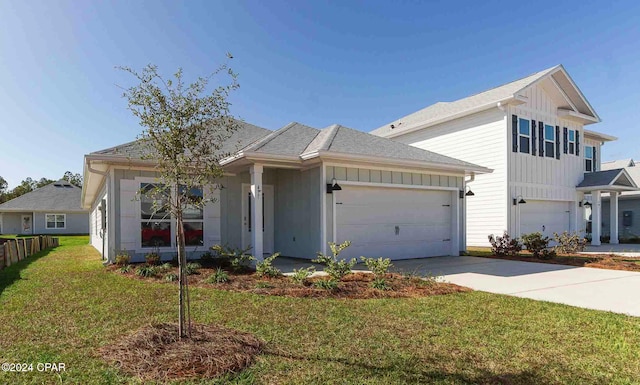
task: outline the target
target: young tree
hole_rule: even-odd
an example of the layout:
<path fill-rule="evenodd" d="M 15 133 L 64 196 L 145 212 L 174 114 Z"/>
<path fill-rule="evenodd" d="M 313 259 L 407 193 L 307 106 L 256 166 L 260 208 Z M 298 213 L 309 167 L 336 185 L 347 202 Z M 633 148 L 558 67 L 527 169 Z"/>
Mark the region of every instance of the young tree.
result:
<path fill-rule="evenodd" d="M 185 231 L 183 220 L 185 209 L 191 210 L 195 207 L 201 207 L 212 200 L 212 189 L 205 186 L 214 186 L 214 181 L 224 175 L 218 161 L 229 154 L 222 153 L 223 144 L 239 126 L 230 113 L 229 93 L 239 87 L 236 74 L 225 63 L 208 77 L 200 77 L 189 85 L 185 85 L 181 68 L 171 78 L 165 79 L 158 71 L 157 65 L 147 65 L 140 73 L 128 67 L 118 67 L 135 77 L 139 84 L 125 89 L 123 95 L 128 101 L 128 108 L 139 121 L 144 130 L 138 137 L 145 159 L 154 161 L 158 183 L 145 189 L 142 193 L 153 199 L 155 210 L 172 215 L 176 225 L 179 273 L 179 338 L 190 336 L 190 320 L 188 291 L 186 274 Z M 228 79 L 215 87 L 209 87 L 209 83 L 214 75 L 225 75 Z"/>
<path fill-rule="evenodd" d="M 82 187 L 83 180 L 83 176 L 82 175 L 78 173 L 74 174 L 70 171 L 66 171 L 62 179 L 78 187 Z"/>

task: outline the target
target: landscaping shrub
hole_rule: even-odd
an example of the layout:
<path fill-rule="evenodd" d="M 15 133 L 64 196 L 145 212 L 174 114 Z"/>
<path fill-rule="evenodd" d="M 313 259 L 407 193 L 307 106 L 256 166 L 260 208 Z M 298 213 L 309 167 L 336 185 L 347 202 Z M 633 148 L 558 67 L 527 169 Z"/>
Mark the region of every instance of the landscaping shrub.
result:
<path fill-rule="evenodd" d="M 128 264 L 127 264 L 125 265 L 124 265 L 119 268 L 119 272 L 125 274 L 130 272 L 132 268 L 132 266 Z"/>
<path fill-rule="evenodd" d="M 157 265 L 159 264 L 161 259 L 159 254 L 154 252 L 153 252 L 145 255 L 145 261 L 147 265 L 152 266 Z"/>
<path fill-rule="evenodd" d="M 154 266 L 139 266 L 135 271 L 136 275 L 143 277 L 155 277 L 158 273 L 158 269 Z"/>
<path fill-rule="evenodd" d="M 352 269 L 357 263 L 357 259 L 346 260 L 338 259 L 340 252 L 350 246 L 350 241 L 346 241 L 339 245 L 338 245 L 333 242 L 328 242 L 333 255 L 329 256 L 325 255 L 320 252 L 317 254 L 317 258 L 311 261 L 313 262 L 325 265 L 324 270 L 331 278 L 339 281 L 346 275 L 350 273 Z"/>
<path fill-rule="evenodd" d="M 390 289 L 385 279 L 385 275 L 387 274 L 389 268 L 392 266 L 390 258 L 384 258 L 380 257 L 376 259 L 372 258 L 360 257 L 370 271 L 375 275 L 375 279 L 371 283 L 371 287 L 381 290 L 386 290 Z"/>
<path fill-rule="evenodd" d="M 178 276 L 177 274 L 173 273 L 169 273 L 165 274 L 164 278 L 166 281 L 173 282 L 177 281 L 179 277 Z"/>
<path fill-rule="evenodd" d="M 268 257 L 263 260 L 264 261 L 257 262 L 256 267 L 256 274 L 259 276 L 272 277 L 270 278 L 281 276 L 282 272 L 271 264 L 281 253 L 275 253 Z"/>
<path fill-rule="evenodd" d="M 214 284 L 225 283 L 229 281 L 229 277 L 227 273 L 223 270 L 219 268 L 212 274 L 212 275 L 207 278 L 206 282 L 209 283 Z"/>
<path fill-rule="evenodd" d="M 371 283 L 371 287 L 375 289 L 382 290 L 390 290 L 391 288 L 387 283 L 387 281 L 383 278 L 375 278 Z"/>
<path fill-rule="evenodd" d="M 185 272 L 187 275 L 191 275 L 196 274 L 201 267 L 202 267 L 199 263 L 195 262 L 190 262 L 186 264 L 185 268 Z"/>
<path fill-rule="evenodd" d="M 293 274 L 291 278 L 294 282 L 298 284 L 305 285 L 307 278 L 309 278 L 314 272 L 315 274 L 315 267 L 313 266 L 309 266 L 311 267 L 297 269 L 293 269 Z"/>
<path fill-rule="evenodd" d="M 130 259 L 131 259 L 130 255 L 125 252 L 121 252 L 117 254 L 115 258 L 115 264 L 119 266 L 122 266 L 127 265 L 130 263 Z"/>
<path fill-rule="evenodd" d="M 159 268 L 164 271 L 168 271 L 172 269 L 173 267 L 174 266 L 170 263 L 163 263 Z"/>
<path fill-rule="evenodd" d="M 489 241 L 492 247 L 492 253 L 497 256 L 517 256 L 522 249 L 522 245 L 516 237 L 512 239 L 505 230 L 502 236 L 495 236 L 492 234 L 488 236 Z"/>
<path fill-rule="evenodd" d="M 220 267 L 229 266 L 235 272 L 244 272 L 249 270 L 252 262 L 257 259 L 248 253 L 251 247 L 244 249 L 237 249 L 227 246 L 215 245 L 210 248 L 215 254 L 213 263 Z"/>
<path fill-rule="evenodd" d="M 554 248 L 555 253 L 562 253 L 566 254 L 580 252 L 584 251 L 586 246 L 587 241 L 584 237 L 580 236 L 577 232 L 571 233 L 565 231 L 560 234 L 554 232 L 553 240 L 558 244 Z"/>
<path fill-rule="evenodd" d="M 526 234 L 522 236 L 523 242 L 527 250 L 531 252 L 535 258 L 546 259 L 550 259 L 555 256 L 555 252 L 548 249 L 550 239 L 539 232 L 534 233 Z"/>
<path fill-rule="evenodd" d="M 335 290 L 338 286 L 338 280 L 332 278 L 328 280 L 319 280 L 314 283 L 314 287 L 321 289 L 328 290 Z"/>

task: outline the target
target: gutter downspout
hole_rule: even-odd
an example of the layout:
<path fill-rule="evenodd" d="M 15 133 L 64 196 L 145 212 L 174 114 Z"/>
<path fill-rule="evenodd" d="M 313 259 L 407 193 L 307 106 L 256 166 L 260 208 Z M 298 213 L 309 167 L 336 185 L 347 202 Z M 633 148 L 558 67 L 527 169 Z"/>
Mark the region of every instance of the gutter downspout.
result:
<path fill-rule="evenodd" d="M 105 207 L 101 205 L 101 222 L 100 220 L 101 225 L 100 236 L 102 240 L 102 250 L 101 255 L 103 262 L 105 265 L 109 263 L 109 261 L 105 259 L 105 235 L 104 237 L 106 231 L 107 221 L 104 221 L 104 227 L 102 227 L 103 222 L 102 217 L 104 214 L 106 217 Z M 102 171 L 92 168 L 89 160 L 86 160 L 87 170 L 92 173 L 100 175 L 106 178 L 106 190 L 108 193 L 111 181 L 109 177 L 109 173 L 106 171 Z"/>

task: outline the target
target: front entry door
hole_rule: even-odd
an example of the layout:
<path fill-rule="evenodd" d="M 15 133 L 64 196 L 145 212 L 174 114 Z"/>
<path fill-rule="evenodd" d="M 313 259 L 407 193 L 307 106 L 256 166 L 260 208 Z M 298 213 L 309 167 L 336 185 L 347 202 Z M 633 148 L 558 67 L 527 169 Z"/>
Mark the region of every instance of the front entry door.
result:
<path fill-rule="evenodd" d="M 259 228 L 263 233 L 263 250 L 264 254 L 272 254 L 274 251 L 274 187 L 271 185 L 263 185 L 263 195 L 261 200 L 263 211 L 263 223 L 258 226 L 252 223 L 251 216 L 251 195 L 250 184 L 242 184 L 242 221 L 243 225 L 242 240 L 242 247 L 244 249 L 252 245 L 252 232 Z"/>
<path fill-rule="evenodd" d="M 33 230 L 32 229 L 32 219 L 31 215 L 22 215 L 22 222 L 21 220 L 22 226 L 22 234 L 32 234 Z"/>

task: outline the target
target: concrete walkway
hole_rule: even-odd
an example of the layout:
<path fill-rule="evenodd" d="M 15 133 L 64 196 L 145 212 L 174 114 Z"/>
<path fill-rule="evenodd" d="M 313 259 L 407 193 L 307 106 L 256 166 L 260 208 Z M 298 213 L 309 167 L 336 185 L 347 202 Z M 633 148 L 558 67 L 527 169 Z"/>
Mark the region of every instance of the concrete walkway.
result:
<path fill-rule="evenodd" d="M 461 256 L 418 259 L 393 262 L 397 271 L 442 276 L 444 281 L 488 292 L 546 301 L 561 303 L 584 308 L 609 311 L 636 316 L 640 316 L 640 273 L 539 263 L 525 262 Z"/>
<path fill-rule="evenodd" d="M 428 275 L 441 277 L 445 281 L 487 292 L 566 304 L 584 308 L 616 312 L 640 317 L 640 273 L 539 263 L 512 261 L 475 257 L 459 256 L 461 257 L 442 257 L 394 261 L 393 271 L 424 276 Z M 289 273 L 296 269 L 313 265 L 307 260 L 280 257 L 273 263 L 285 273 Z M 365 266 L 359 265 L 353 270 L 365 270 Z M 316 265 L 319 272 L 323 268 Z"/>
<path fill-rule="evenodd" d="M 613 254 L 626 257 L 635 257 L 640 258 L 640 244 L 608 244 L 604 243 L 599 246 L 594 246 L 588 245 L 584 253 L 582 254 Z"/>

